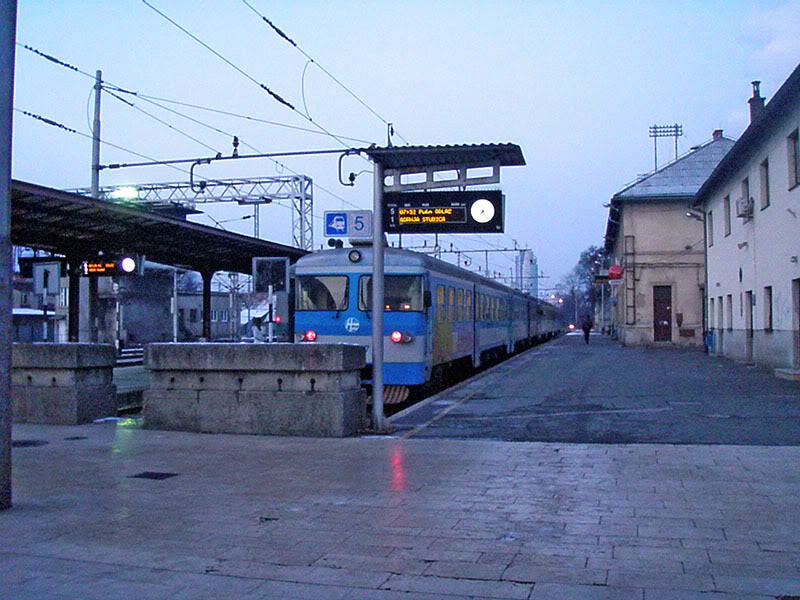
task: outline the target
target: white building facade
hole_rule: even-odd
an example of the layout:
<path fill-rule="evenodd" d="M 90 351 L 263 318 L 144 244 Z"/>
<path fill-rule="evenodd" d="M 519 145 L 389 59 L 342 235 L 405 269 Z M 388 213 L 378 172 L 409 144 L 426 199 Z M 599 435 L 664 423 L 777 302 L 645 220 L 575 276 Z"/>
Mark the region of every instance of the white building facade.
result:
<path fill-rule="evenodd" d="M 705 212 L 708 290 L 707 294 L 707 324 L 713 335 L 712 352 L 732 359 L 774 368 L 779 376 L 800 379 L 800 200 L 800 65 L 765 107 L 755 81 L 751 109 L 751 124 L 698 193 L 695 206 Z"/>

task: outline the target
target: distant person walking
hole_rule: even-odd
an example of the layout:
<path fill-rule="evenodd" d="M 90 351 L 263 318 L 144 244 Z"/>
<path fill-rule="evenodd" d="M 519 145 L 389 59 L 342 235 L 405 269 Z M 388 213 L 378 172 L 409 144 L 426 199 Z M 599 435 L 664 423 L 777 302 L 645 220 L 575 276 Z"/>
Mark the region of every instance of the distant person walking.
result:
<path fill-rule="evenodd" d="M 581 327 L 583 331 L 584 335 L 585 343 L 588 344 L 589 340 L 590 332 L 593 326 L 593 320 L 587 315 L 584 319 Z"/>

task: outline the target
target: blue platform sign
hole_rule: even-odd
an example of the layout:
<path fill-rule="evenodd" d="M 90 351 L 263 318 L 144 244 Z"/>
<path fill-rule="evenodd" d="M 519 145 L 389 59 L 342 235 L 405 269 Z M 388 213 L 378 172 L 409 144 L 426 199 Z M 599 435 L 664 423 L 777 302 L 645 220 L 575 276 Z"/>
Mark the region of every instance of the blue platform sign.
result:
<path fill-rule="evenodd" d="M 324 216 L 325 229 L 324 232 L 325 237 L 372 238 L 372 211 L 365 211 L 325 211 Z"/>

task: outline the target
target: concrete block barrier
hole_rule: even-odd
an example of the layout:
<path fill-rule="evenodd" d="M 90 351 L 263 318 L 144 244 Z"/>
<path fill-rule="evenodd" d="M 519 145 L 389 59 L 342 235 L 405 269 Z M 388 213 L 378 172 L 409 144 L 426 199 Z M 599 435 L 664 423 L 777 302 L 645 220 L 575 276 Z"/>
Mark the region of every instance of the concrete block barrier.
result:
<path fill-rule="evenodd" d="M 145 349 L 145 366 L 151 370 L 151 385 L 144 395 L 144 424 L 145 428 L 217 433 L 231 433 L 320 437 L 342 437 L 356 433 L 366 425 L 366 396 L 360 387 L 360 371 L 365 363 L 365 348 L 356 345 L 290 344 L 205 344 L 151 344 Z"/>
<path fill-rule="evenodd" d="M 115 387 L 112 382 L 114 365 L 116 358 L 113 346 L 105 344 L 73 343 L 56 344 L 48 343 L 14 343 L 12 349 L 12 406 L 14 422 L 47 424 L 72 425 L 90 422 L 97 418 L 116 415 Z"/>

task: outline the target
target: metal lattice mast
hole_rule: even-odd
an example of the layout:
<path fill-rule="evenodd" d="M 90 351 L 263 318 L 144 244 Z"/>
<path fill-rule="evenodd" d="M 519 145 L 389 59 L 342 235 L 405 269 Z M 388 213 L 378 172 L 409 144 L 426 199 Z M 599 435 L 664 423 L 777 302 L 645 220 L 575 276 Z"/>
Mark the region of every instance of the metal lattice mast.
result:
<path fill-rule="evenodd" d="M 206 180 L 199 182 L 173 182 L 138 184 L 131 186 L 102 187 L 99 191 L 99 197 L 108 200 L 126 200 L 148 205 L 154 208 L 178 205 L 194 210 L 197 204 L 207 203 L 236 202 L 243 205 L 253 205 L 257 214 L 259 205 L 279 201 L 290 202 L 293 210 L 292 225 L 293 246 L 308 250 L 313 250 L 313 180 L 303 175 L 269 177 L 233 179 Z M 91 191 L 87 189 L 71 190 L 88 195 Z"/>
<path fill-rule="evenodd" d="M 307 250 L 313 250 L 313 184 L 311 179 L 304 176 L 298 178 L 298 184 L 300 191 L 293 199 L 293 241 L 295 246 Z"/>

